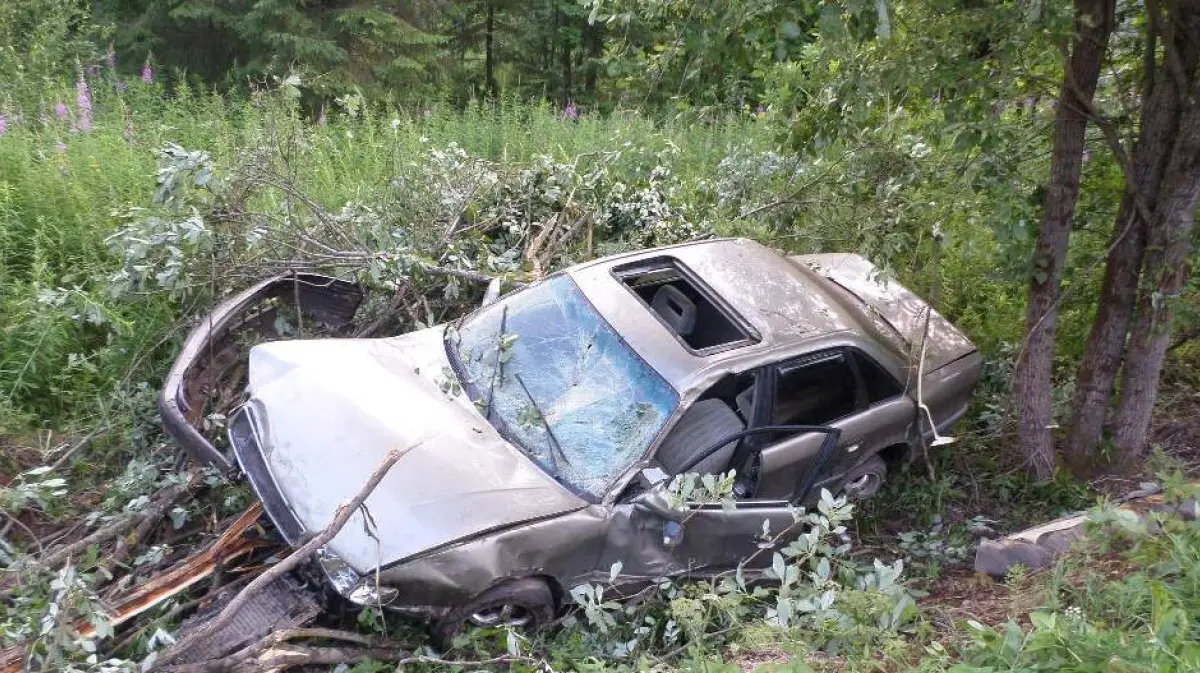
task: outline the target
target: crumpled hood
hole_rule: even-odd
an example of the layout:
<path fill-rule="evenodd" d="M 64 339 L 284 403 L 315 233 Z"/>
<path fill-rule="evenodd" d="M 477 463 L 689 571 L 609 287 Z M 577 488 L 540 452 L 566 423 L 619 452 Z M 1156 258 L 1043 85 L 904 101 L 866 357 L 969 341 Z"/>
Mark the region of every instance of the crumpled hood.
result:
<path fill-rule="evenodd" d="M 499 435 L 457 385 L 444 350 L 442 326 L 392 338 L 299 340 L 267 343 L 252 348 L 249 359 L 249 396 L 257 419 L 265 461 L 279 491 L 307 532 L 317 533 L 329 525 L 339 504 L 354 497 L 390 450 L 423 442 L 399 460 L 365 501 L 370 523 L 357 511 L 328 547 L 361 573 L 472 534 L 581 508 L 587 504 L 557 483 Z M 376 539 L 367 530 L 372 522 Z"/>

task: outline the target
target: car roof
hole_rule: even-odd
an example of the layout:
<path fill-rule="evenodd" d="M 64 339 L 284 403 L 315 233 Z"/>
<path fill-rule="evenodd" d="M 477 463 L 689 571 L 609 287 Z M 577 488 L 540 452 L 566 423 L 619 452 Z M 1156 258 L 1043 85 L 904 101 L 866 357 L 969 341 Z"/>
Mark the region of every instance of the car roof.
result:
<path fill-rule="evenodd" d="M 773 352 L 834 334 L 865 336 L 860 319 L 835 297 L 816 273 L 756 242 L 745 239 L 715 239 L 616 255 L 574 266 L 566 270 L 604 318 L 648 364 L 664 376 L 675 389 L 683 393 L 726 371 L 747 369 L 769 359 Z M 635 262 L 665 257 L 675 259 L 706 285 L 752 329 L 755 338 L 750 343 L 701 354 L 688 349 L 614 273 L 614 269 Z"/>

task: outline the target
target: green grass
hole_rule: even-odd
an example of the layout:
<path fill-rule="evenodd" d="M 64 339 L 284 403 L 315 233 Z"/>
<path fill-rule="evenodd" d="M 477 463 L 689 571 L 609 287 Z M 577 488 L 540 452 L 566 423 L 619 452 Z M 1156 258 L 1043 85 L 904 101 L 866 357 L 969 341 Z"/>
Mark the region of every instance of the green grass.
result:
<path fill-rule="evenodd" d="M 731 147 L 768 143 L 771 131 L 744 118 L 710 126 L 657 122 L 632 112 L 605 118 L 585 116 L 576 122 L 565 121 L 548 106 L 511 104 L 495 109 L 385 111 L 367 108 L 356 117 L 337 115 L 328 123 L 294 123 L 281 96 L 267 95 L 248 101 L 228 101 L 216 95 L 180 90 L 167 99 L 155 87 L 133 86 L 122 96 L 94 85 L 96 118 L 91 132 L 71 133 L 66 122 L 39 122 L 34 115 L 11 124 L 0 145 L 0 427 L 61 427 L 92 423 L 109 412 L 117 384 L 156 382 L 179 334 L 169 330 L 186 308 L 165 295 L 118 301 L 108 296 L 100 279 L 118 264 L 104 240 L 122 224 L 115 213 L 150 203 L 159 148 L 169 141 L 211 154 L 219 170 L 232 166 L 246 147 L 269 142 L 288 153 L 295 180 L 307 195 L 334 212 L 350 201 L 368 201 L 396 188 L 392 182 L 428 151 L 455 143 L 471 154 L 516 167 L 543 153 L 565 162 L 581 155 L 610 151 L 625 152 L 624 164 L 634 171 L 664 148 L 678 149 L 675 167 L 684 181 L 709 178 Z M 47 99 L 72 100 L 67 89 Z"/>

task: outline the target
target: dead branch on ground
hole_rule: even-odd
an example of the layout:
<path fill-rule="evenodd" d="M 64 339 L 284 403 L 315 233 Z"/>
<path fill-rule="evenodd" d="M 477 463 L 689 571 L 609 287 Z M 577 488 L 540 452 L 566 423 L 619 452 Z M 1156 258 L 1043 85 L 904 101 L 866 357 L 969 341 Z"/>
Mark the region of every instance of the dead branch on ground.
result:
<path fill-rule="evenodd" d="M 93 545 L 100 545 L 131 531 L 135 531 L 135 540 L 141 540 L 173 504 L 198 482 L 199 471 L 191 470 L 183 483 L 172 485 L 158 492 L 149 505 L 140 511 L 122 515 L 80 539 L 39 555 L 36 559 L 30 559 L 27 566 L 28 570 L 41 571 L 56 567 Z M 0 596 L 8 596 L 16 586 L 21 573 L 13 573 L 0 580 Z M 118 547 L 122 554 L 127 555 L 131 544 L 125 540 L 120 540 Z"/>
<path fill-rule="evenodd" d="M 182 652 L 230 624 L 241 609 L 266 586 L 297 567 L 336 536 L 374 490 L 395 463 L 410 451 L 423 443 L 424 438 L 404 448 L 392 449 L 375 469 L 359 492 L 350 500 L 339 505 L 330 524 L 321 532 L 256 578 L 236 595 L 216 617 L 177 643 L 177 651 Z M 183 668 L 179 670 L 204 670 Z"/>
<path fill-rule="evenodd" d="M 123 536 L 119 539 L 113 552 L 100 567 L 101 575 L 98 579 L 97 587 L 112 579 L 112 572 L 119 565 L 123 564 L 133 548 L 146 539 L 167 513 L 191 488 L 197 479 L 198 471 L 192 471 L 186 480 L 162 490 L 157 496 L 141 513 L 140 521 L 131 535 Z"/>

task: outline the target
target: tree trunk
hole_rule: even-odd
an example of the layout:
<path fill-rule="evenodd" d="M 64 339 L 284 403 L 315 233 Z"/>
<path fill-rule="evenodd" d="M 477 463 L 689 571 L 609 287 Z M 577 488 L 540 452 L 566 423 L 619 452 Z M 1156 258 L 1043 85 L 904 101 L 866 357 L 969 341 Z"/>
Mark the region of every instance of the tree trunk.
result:
<path fill-rule="evenodd" d="M 572 49 L 565 45 L 562 58 L 563 78 L 564 82 L 563 87 L 563 97 L 567 105 L 572 102 L 572 88 L 573 84 L 572 77 Z"/>
<path fill-rule="evenodd" d="M 1119 464 L 1133 465 L 1143 454 L 1164 358 L 1168 347 L 1175 302 L 1186 278 L 1186 266 L 1197 201 L 1200 196 L 1200 83 L 1194 55 L 1190 62 L 1181 63 L 1176 75 L 1189 77 L 1177 134 L 1154 211 L 1154 221 L 1148 230 L 1143 282 L 1122 379 L 1121 399 L 1114 418 L 1113 438 Z M 1179 16 L 1175 23 L 1181 35 L 1191 40 L 1200 39 L 1200 0 L 1177 4 Z"/>
<path fill-rule="evenodd" d="M 602 52 L 602 40 L 600 31 L 601 27 L 591 22 L 585 22 L 584 29 L 585 68 L 584 89 L 589 98 L 594 98 L 596 90 L 598 62 Z"/>
<path fill-rule="evenodd" d="M 498 87 L 494 73 L 495 64 L 494 57 L 494 34 L 495 0 L 488 0 L 486 6 L 485 43 L 485 85 L 488 95 L 494 99 L 498 94 Z"/>
<path fill-rule="evenodd" d="M 1075 0 L 1075 31 L 1056 114 L 1050 175 L 1046 191 L 1043 217 L 1033 257 L 1033 269 L 1027 301 L 1025 349 L 1016 366 L 1015 379 L 1019 442 L 1029 468 L 1036 478 L 1044 480 L 1053 477 L 1055 464 L 1052 436 L 1051 390 L 1059 288 L 1079 186 L 1087 120 L 1113 21 L 1114 0 Z"/>
<path fill-rule="evenodd" d="M 1145 248 L 1146 222 L 1137 203 L 1138 198 L 1147 209 L 1152 209 L 1158 197 L 1161 181 L 1178 128 L 1180 93 L 1169 73 L 1160 70 L 1152 53 L 1159 16 L 1151 15 L 1147 41 L 1148 57 L 1145 62 L 1144 102 L 1139 137 L 1133 152 L 1132 175 L 1126 177 L 1134 182 L 1134 189 L 1125 189 L 1115 223 L 1096 315 L 1087 340 L 1076 384 L 1072 419 L 1065 448 L 1068 463 L 1077 474 L 1084 475 L 1091 471 L 1125 349 L 1127 335 L 1137 297 L 1138 282 Z M 1194 47 L 1187 39 L 1176 39 L 1172 44 L 1179 53 L 1189 54 Z M 1157 13 L 1154 2 L 1147 4 L 1147 11 Z"/>

